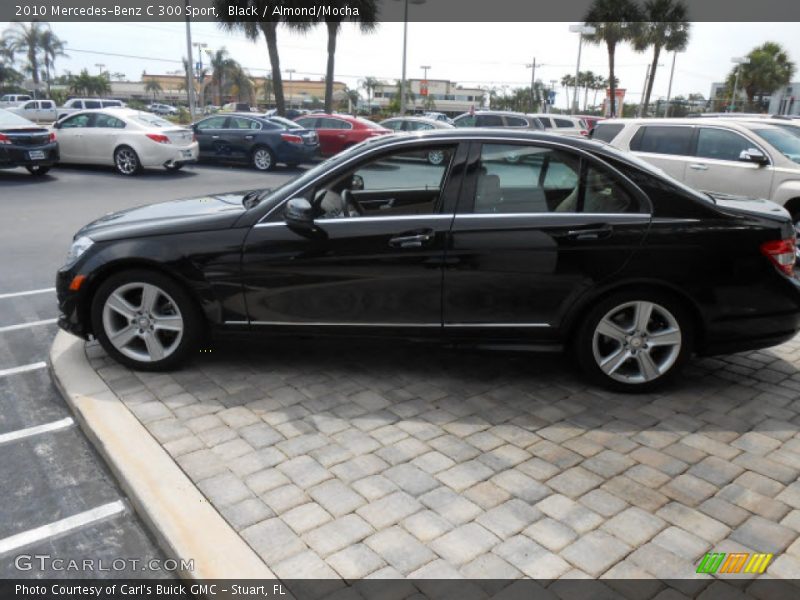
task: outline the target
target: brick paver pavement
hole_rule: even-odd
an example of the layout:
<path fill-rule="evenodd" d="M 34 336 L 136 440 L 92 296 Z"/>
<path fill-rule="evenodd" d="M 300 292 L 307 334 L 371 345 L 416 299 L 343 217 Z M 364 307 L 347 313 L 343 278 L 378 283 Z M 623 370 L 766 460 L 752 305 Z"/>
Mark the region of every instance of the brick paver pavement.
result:
<path fill-rule="evenodd" d="M 279 576 L 366 578 L 371 576 L 536 578 L 589 577 L 705 579 L 685 584 L 684 594 L 698 594 L 714 577 L 695 575 L 695 563 L 708 551 L 772 552 L 776 554 L 769 576 L 800 579 L 800 338 L 771 350 L 693 361 L 677 383 L 657 394 L 636 396 L 619 395 L 588 386 L 565 357 L 452 351 L 413 346 L 273 342 L 270 346 L 219 346 L 187 368 L 173 373 L 134 373 L 110 361 L 96 345 L 88 345 L 89 358 L 105 380 L 231 524 Z"/>

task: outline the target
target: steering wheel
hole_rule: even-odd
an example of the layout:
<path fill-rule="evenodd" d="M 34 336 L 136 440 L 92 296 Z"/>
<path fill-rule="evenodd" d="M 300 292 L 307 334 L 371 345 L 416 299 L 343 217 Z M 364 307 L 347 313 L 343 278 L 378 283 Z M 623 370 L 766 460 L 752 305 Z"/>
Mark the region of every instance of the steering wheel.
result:
<path fill-rule="evenodd" d="M 357 217 L 363 215 L 362 209 L 354 199 L 350 190 L 345 189 L 341 192 L 342 208 L 342 213 L 347 217 Z"/>

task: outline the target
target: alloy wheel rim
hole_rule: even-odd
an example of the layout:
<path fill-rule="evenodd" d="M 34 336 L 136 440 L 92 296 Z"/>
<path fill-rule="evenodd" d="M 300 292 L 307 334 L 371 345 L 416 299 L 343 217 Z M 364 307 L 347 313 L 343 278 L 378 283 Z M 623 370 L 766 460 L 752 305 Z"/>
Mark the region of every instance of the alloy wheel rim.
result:
<path fill-rule="evenodd" d="M 140 362 L 153 362 L 165 359 L 174 353 L 181 341 L 184 329 L 183 318 L 175 301 L 162 289 L 152 284 L 141 282 L 133 282 L 119 286 L 109 295 L 104 304 L 102 317 L 104 332 L 113 346 L 124 356 Z"/>
<path fill-rule="evenodd" d="M 132 173 L 136 170 L 137 160 L 135 155 L 132 150 L 123 149 L 117 152 L 117 157 L 116 161 L 118 167 L 123 173 L 128 174 Z"/>
<path fill-rule="evenodd" d="M 435 165 L 440 165 L 444 159 L 444 155 L 443 151 L 432 151 L 428 153 L 428 160 L 430 164 Z"/>
<path fill-rule="evenodd" d="M 652 381 L 664 375 L 676 362 L 682 346 L 682 337 L 680 327 L 674 315 L 661 305 L 646 301 L 632 301 L 613 308 L 600 320 L 595 328 L 592 343 L 593 356 L 598 366 L 605 375 L 616 381 L 631 384 L 639 384 Z"/>
<path fill-rule="evenodd" d="M 256 152 L 254 158 L 255 163 L 257 168 L 261 170 L 267 170 L 271 165 L 272 160 L 270 155 L 268 151 L 262 149 L 257 151 Z"/>

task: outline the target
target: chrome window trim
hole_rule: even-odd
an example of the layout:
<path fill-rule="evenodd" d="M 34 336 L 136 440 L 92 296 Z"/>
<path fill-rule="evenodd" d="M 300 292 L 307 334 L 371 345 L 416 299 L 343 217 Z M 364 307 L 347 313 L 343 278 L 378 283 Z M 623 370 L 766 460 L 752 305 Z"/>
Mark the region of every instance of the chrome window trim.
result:
<path fill-rule="evenodd" d="M 423 220 L 427 221 L 434 220 L 453 220 L 453 214 L 431 213 L 432 214 L 412 215 L 397 215 L 358 217 L 340 218 L 315 219 L 313 223 L 326 225 L 357 222 L 366 222 L 364 223 L 383 221 L 406 221 Z M 276 226 L 286 226 L 285 221 L 276 221 L 265 223 L 259 222 L 253 226 L 257 228 Z"/>
<path fill-rule="evenodd" d="M 517 138 L 480 135 L 464 133 L 464 134 L 441 139 L 433 138 L 433 142 L 441 142 L 441 144 L 471 142 L 483 143 L 486 141 L 498 143 L 511 142 L 509 143 L 525 144 L 536 143 L 573 151 L 583 156 L 587 156 L 602 163 L 633 188 L 639 190 L 637 185 L 614 167 L 608 164 L 600 157 L 596 156 L 585 150 L 569 144 L 565 144 L 555 139 L 537 140 L 529 140 Z M 255 225 L 260 225 L 277 211 L 291 198 L 300 197 L 322 179 L 326 177 L 331 173 L 326 172 L 313 179 L 289 198 L 285 198 L 265 213 Z M 398 136 L 398 137 L 380 147 L 380 151 L 420 144 L 419 138 Z M 340 170 L 345 170 L 347 166 L 364 158 L 364 154 L 358 154 L 339 165 Z M 540 135 L 551 135 L 555 137 L 559 134 L 550 134 L 544 133 Z M 647 198 L 642 190 L 639 191 Z M 426 138 L 429 142 L 431 138 Z"/>
<path fill-rule="evenodd" d="M 552 326 L 547 323 L 500 323 L 484 322 L 474 323 L 452 322 L 445 322 L 444 327 L 475 328 L 495 328 L 499 327 L 506 328 L 516 327 L 531 328 L 549 328 Z"/>
<path fill-rule="evenodd" d="M 225 321 L 224 325 L 286 326 L 326 326 L 359 327 L 413 327 L 436 328 L 456 327 L 471 328 L 495 328 L 499 327 L 506 328 L 516 327 L 533 328 L 551 328 L 549 323 L 498 323 L 490 322 L 472 323 L 450 322 L 441 323 L 437 322 L 428 323 L 420 322 L 399 323 L 395 322 L 357 322 L 303 321 L 265 321 L 255 320 L 253 321 Z"/>

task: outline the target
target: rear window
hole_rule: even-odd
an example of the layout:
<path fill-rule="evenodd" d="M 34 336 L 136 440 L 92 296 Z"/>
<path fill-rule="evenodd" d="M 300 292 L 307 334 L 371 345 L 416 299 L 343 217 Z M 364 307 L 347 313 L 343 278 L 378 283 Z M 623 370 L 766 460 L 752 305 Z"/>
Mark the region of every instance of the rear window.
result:
<path fill-rule="evenodd" d="M 175 127 L 175 125 L 169 121 L 161 118 L 157 116 L 146 113 L 139 113 L 133 117 L 133 120 L 143 125 L 150 127 L 164 128 L 171 127 Z"/>
<path fill-rule="evenodd" d="M 630 143 L 630 149 L 641 152 L 676 155 L 689 155 L 693 131 L 692 127 L 670 126 L 661 126 L 653 125 L 641 127 L 634 136 Z"/>
<path fill-rule="evenodd" d="M 372 121 L 358 116 L 355 120 L 360 124 L 370 129 L 382 129 L 382 127 Z"/>
<path fill-rule="evenodd" d="M 268 119 L 269 123 L 270 122 L 280 126 L 285 129 L 302 129 L 303 127 L 296 122 L 290 120 L 280 116 L 273 116 Z"/>
<path fill-rule="evenodd" d="M 619 134 L 619 132 L 623 129 L 624 125 L 620 123 L 615 123 L 601 124 L 596 125 L 590 138 L 609 143 Z"/>

